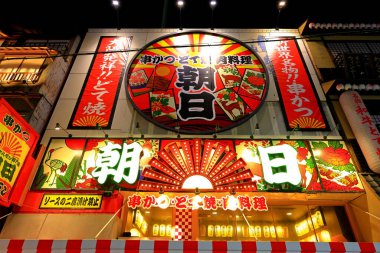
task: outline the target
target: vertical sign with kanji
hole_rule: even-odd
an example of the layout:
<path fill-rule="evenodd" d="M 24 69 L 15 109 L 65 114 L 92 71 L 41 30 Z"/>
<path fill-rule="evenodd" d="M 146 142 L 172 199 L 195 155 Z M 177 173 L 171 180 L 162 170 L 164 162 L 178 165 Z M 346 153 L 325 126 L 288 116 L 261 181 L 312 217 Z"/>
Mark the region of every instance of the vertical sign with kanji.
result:
<path fill-rule="evenodd" d="M 15 185 L 15 184 L 22 169 L 27 156 L 32 152 L 38 139 L 38 135 L 18 113 L 2 98 L 0 101 L 0 204 L 2 205 L 9 206 L 12 193 L 15 187 L 25 187 L 24 183 Z"/>
<path fill-rule="evenodd" d="M 131 42 L 131 37 L 124 37 L 109 36 L 105 37 L 101 37 L 97 50 L 85 82 L 84 87 L 80 95 L 69 125 L 72 128 L 93 128 L 97 126 L 97 124 L 103 128 L 110 128 L 115 107 L 115 103 L 117 100 L 118 94 L 124 73 L 128 55 L 126 51 L 129 49 Z"/>
<path fill-rule="evenodd" d="M 295 128 L 312 130 L 313 129 L 326 129 L 327 127 L 326 120 L 323 111 L 304 63 L 295 40 L 283 39 L 265 43 L 268 53 L 268 54 L 272 62 L 277 81 L 277 85 L 279 89 L 281 99 L 285 113 L 288 129 L 293 129 Z"/>
<path fill-rule="evenodd" d="M 340 103 L 353 132 L 362 151 L 368 165 L 371 170 L 376 173 L 380 173 L 380 133 L 377 128 L 373 119 L 367 109 L 359 93 L 355 91 L 346 91 L 341 95 L 339 99 Z"/>

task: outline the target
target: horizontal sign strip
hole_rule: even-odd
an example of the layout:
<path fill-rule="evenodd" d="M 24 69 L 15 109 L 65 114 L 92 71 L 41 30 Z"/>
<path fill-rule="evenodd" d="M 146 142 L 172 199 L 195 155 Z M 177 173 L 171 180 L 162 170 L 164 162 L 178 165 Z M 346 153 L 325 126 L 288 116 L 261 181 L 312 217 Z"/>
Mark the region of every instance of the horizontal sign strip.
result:
<path fill-rule="evenodd" d="M 44 194 L 40 204 L 40 208 L 57 209 L 100 209 L 102 200 L 102 195 L 86 194 Z"/>

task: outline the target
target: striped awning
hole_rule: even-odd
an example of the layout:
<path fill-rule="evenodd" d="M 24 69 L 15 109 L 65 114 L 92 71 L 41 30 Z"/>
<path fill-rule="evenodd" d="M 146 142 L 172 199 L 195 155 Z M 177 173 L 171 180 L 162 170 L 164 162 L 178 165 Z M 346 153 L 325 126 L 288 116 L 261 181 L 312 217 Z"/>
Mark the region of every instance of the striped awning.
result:
<path fill-rule="evenodd" d="M 246 241 L 242 242 L 238 241 L 180 241 L 125 240 L 0 240 L 0 252 L 5 253 L 27 253 L 31 252 L 42 253 L 58 252 L 63 253 L 119 253 L 123 252 L 132 253 L 153 253 L 157 252 L 162 253 L 170 252 L 181 253 L 211 252 L 224 253 L 246 252 L 250 253 L 257 252 L 306 252 L 310 253 L 317 252 L 363 252 L 367 253 L 380 252 L 380 243 L 336 242 L 327 243 L 311 242 L 252 242 Z"/>

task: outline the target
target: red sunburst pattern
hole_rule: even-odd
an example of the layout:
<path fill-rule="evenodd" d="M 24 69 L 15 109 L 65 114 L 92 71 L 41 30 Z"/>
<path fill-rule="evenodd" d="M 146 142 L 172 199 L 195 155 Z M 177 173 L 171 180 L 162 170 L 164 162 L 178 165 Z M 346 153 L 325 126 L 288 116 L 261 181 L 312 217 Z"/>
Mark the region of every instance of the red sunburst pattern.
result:
<path fill-rule="evenodd" d="M 214 191 L 228 191 L 232 188 L 241 191 L 251 191 L 256 189 L 255 183 L 251 180 L 253 176 L 252 172 L 245 167 L 246 163 L 242 158 L 236 159 L 237 154 L 228 147 L 228 145 L 216 140 L 205 140 L 203 143 L 201 139 L 195 139 L 193 140 L 182 140 L 173 142 L 165 146 L 162 150 L 158 152 L 158 158 L 153 158 L 150 162 L 150 168 L 145 168 L 142 173 L 144 179 L 139 182 L 138 190 L 151 191 L 157 191 L 161 188 L 167 191 L 183 191 L 182 186 L 185 180 L 191 176 L 198 175 L 205 177 L 211 182 Z"/>
<path fill-rule="evenodd" d="M 20 142 L 17 138 L 17 137 L 10 133 L 5 132 L 1 132 L 0 135 L 0 149 L 1 149 L 5 152 L 16 158 L 20 158 L 22 151 L 22 147 Z"/>

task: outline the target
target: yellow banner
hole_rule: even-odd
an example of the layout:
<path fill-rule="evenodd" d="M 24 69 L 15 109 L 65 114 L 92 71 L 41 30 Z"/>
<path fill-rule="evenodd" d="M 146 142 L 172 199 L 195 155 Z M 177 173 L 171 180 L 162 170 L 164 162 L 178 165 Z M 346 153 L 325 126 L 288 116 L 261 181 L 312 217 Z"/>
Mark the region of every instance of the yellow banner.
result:
<path fill-rule="evenodd" d="M 86 194 L 44 194 L 44 195 L 41 201 L 40 208 L 57 209 L 100 209 L 102 200 L 102 195 Z"/>

